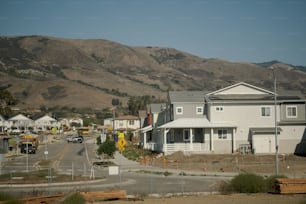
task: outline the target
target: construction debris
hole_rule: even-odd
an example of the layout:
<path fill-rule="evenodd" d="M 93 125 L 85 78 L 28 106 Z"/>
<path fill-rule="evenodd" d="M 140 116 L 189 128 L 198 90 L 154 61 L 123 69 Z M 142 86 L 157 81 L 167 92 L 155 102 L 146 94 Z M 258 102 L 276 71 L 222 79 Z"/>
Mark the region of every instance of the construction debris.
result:
<path fill-rule="evenodd" d="M 301 194 L 306 193 L 306 178 L 277 178 L 276 181 L 276 185 L 275 187 L 276 193 L 285 194 Z"/>

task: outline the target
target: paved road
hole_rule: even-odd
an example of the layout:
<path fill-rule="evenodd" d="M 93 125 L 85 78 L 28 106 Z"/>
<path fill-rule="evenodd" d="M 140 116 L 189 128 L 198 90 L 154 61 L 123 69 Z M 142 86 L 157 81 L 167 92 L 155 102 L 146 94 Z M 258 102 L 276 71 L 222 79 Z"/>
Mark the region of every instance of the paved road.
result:
<path fill-rule="evenodd" d="M 194 176 L 188 175 L 180 175 L 180 170 L 173 170 L 156 168 L 149 166 L 145 166 L 133 161 L 130 161 L 117 152 L 114 159 L 112 160 L 119 170 L 118 174 L 114 175 L 109 175 L 109 167 L 96 167 L 92 168 L 92 162 L 98 159 L 95 153 L 97 147 L 94 143 L 92 139 L 88 139 L 85 143 L 77 144 L 67 143 L 63 138 L 55 143 L 49 144 L 47 147 L 41 146 L 35 155 L 24 155 L 9 161 L 2 165 L 2 173 L 14 172 L 17 170 L 23 171 L 37 169 L 39 161 L 47 158 L 53 162 L 53 167 L 60 173 L 64 173 L 72 176 L 81 175 L 88 177 L 88 181 L 64 183 L 50 183 L 31 185 L 0 185 L 0 190 L 19 193 L 33 192 L 38 193 L 58 193 L 74 191 L 92 191 L 111 189 L 122 189 L 127 190 L 128 194 L 158 194 L 175 193 L 198 192 L 207 192 L 216 191 L 216 183 L 221 180 L 227 179 L 230 177 L 214 176 L 216 175 L 209 176 L 197 175 L 197 172 L 188 172 Z M 103 178 L 99 180 L 90 180 L 93 176 Z M 170 174 L 165 176 L 165 172 Z M 44 153 L 48 150 L 48 154 Z"/>

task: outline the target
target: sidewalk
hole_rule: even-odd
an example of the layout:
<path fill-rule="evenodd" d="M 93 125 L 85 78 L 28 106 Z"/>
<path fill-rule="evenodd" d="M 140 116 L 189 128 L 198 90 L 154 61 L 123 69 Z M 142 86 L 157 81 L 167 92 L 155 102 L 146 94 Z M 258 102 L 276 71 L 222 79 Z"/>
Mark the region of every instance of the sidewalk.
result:
<path fill-rule="evenodd" d="M 111 159 L 110 161 L 124 169 L 141 169 L 145 167 L 145 166 L 142 165 L 135 161 L 129 160 L 120 153 L 117 150 L 114 155 L 114 159 Z"/>

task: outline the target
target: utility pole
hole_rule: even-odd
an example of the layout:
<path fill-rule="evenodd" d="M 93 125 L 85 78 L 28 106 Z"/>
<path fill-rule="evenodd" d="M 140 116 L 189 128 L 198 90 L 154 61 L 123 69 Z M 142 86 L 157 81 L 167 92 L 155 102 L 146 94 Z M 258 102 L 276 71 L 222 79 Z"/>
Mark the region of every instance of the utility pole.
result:
<path fill-rule="evenodd" d="M 276 69 L 272 68 L 273 72 L 274 82 L 274 117 L 275 133 L 275 175 L 278 176 L 279 174 L 279 166 L 278 162 L 279 164 L 278 157 L 278 138 L 277 121 L 277 102 L 276 85 L 276 75 L 275 70 Z"/>

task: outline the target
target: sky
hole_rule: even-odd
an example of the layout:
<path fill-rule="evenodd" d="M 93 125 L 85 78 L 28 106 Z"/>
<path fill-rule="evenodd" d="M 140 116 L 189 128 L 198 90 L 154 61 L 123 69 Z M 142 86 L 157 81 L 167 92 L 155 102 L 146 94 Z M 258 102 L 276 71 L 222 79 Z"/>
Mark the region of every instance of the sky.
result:
<path fill-rule="evenodd" d="M 0 0 L 0 36 L 40 35 L 78 39 L 104 39 L 130 46 L 150 46 L 174 48 L 204 58 L 218 58 L 234 62 L 264 62 L 272 60 L 277 60 L 295 65 L 306 65 L 306 0 L 301 0 Z"/>

